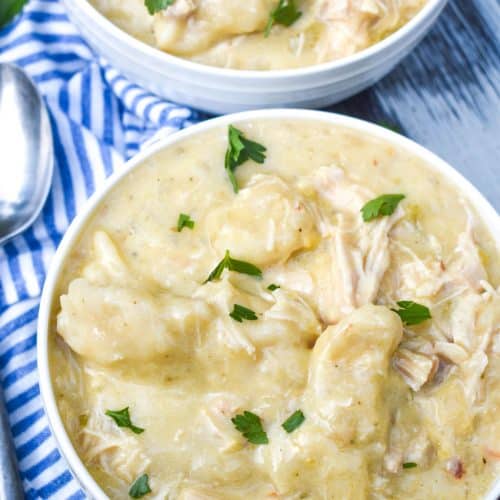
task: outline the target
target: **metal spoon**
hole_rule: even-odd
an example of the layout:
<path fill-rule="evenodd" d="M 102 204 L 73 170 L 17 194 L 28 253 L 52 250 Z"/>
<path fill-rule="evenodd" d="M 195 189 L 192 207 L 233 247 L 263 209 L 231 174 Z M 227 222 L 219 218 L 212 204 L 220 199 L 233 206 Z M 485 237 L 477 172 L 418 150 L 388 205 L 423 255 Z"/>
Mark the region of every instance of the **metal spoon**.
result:
<path fill-rule="evenodd" d="M 32 224 L 40 212 L 45 201 L 51 184 L 54 158 L 52 136 L 48 114 L 44 103 L 34 84 L 22 69 L 8 64 L 0 64 L 0 245 Z"/>
<path fill-rule="evenodd" d="M 32 224 L 38 215 L 46 199 L 51 184 L 54 158 L 52 136 L 48 114 L 44 103 L 32 81 L 21 69 L 5 64 L 0 64 L 0 245 Z M 22 500 L 24 496 L 2 392 L 0 386 L 0 500 Z"/>

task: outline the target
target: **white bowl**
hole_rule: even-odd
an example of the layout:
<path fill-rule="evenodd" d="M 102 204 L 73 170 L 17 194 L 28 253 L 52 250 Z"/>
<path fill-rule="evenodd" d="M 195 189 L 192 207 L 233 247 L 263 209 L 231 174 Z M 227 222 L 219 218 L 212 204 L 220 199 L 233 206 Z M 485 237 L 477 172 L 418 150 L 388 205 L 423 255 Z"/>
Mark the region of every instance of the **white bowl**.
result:
<path fill-rule="evenodd" d="M 62 266 L 82 230 L 102 200 L 121 179 L 157 152 L 189 137 L 213 128 L 255 119 L 295 119 L 313 120 L 349 128 L 364 134 L 377 137 L 420 158 L 431 168 L 442 175 L 467 197 L 489 229 L 500 252 L 500 219 L 495 210 L 473 185 L 452 167 L 435 155 L 416 143 L 396 133 L 371 123 L 341 115 L 317 111 L 290 109 L 270 109 L 272 110 L 251 111 L 212 119 L 151 143 L 149 147 L 129 161 L 123 168 L 109 178 L 104 186 L 90 198 L 84 210 L 75 218 L 65 235 L 52 261 L 44 287 L 41 299 L 38 322 L 37 353 L 41 393 L 50 426 L 62 453 L 82 487 L 94 498 L 103 500 L 107 497 L 89 473 L 74 449 L 64 427 L 57 406 L 50 375 L 48 345 L 50 320 L 53 302 L 59 298 L 55 296 L 56 285 L 60 278 Z M 495 500 L 500 493 L 500 480 L 493 488 L 486 500 Z"/>
<path fill-rule="evenodd" d="M 386 74 L 405 56 L 409 53 L 428 31 L 446 4 L 446 0 L 429 0 L 422 10 L 403 27 L 382 41 L 356 54 L 336 61 L 298 69 L 263 71 L 253 71 L 218 68 L 188 61 L 165 53 L 134 38 L 111 23 L 86 0 L 64 0 L 69 16 L 92 47 L 133 82 L 167 99 L 209 112 L 219 114 L 259 108 L 286 107 L 320 108 L 340 101 L 370 86 Z"/>

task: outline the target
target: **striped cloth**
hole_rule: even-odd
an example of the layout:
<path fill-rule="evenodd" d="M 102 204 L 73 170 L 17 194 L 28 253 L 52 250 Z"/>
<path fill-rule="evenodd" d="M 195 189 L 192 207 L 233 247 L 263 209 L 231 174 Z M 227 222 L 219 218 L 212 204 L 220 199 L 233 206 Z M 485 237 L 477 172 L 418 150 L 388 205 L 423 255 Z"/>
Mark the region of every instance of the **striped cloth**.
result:
<path fill-rule="evenodd" d="M 31 76 L 44 96 L 51 116 L 56 159 L 52 188 L 42 213 L 33 226 L 0 248 L 0 378 L 3 388 L 25 490 L 28 498 L 85 498 L 56 447 L 42 406 L 36 368 L 36 324 L 40 293 L 53 254 L 69 224 L 95 189 L 127 159 L 138 151 L 142 143 L 158 130 L 173 131 L 201 118 L 187 108 L 163 101 L 132 84 L 96 56 L 81 38 L 67 17 L 60 0 L 31 0 L 21 16 L 0 32 L 0 62 L 11 62 L 23 67 Z"/>

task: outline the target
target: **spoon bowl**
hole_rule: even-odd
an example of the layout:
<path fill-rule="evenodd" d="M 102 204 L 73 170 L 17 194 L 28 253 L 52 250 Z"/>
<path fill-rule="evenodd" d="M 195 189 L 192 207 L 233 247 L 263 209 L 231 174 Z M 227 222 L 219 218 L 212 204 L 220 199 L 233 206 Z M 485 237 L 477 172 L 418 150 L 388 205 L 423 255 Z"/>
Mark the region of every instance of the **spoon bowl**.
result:
<path fill-rule="evenodd" d="M 43 100 L 34 84 L 24 71 L 17 67 L 7 64 L 0 64 L 0 245 L 21 232 L 33 223 L 39 214 L 47 197 L 51 184 L 54 160 L 52 135 L 48 113 Z"/>

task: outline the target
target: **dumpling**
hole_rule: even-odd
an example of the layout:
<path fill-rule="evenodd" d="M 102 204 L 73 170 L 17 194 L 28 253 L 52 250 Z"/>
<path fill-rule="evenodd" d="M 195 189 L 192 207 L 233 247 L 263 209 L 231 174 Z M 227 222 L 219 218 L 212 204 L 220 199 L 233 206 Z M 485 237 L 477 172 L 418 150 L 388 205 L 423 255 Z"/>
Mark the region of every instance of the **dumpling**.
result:
<path fill-rule="evenodd" d="M 384 403 L 385 385 L 388 381 L 391 357 L 402 338 L 402 324 L 397 314 L 382 306 L 367 305 L 358 309 L 344 319 L 337 325 L 328 327 L 321 335 L 316 343 L 311 358 L 308 385 L 305 396 L 308 412 L 322 427 L 326 428 L 337 444 L 344 445 L 369 442 L 379 436 L 384 436 L 389 419 L 388 411 Z"/>
<path fill-rule="evenodd" d="M 207 218 L 207 224 L 210 240 L 214 248 L 222 255 L 227 248 L 235 258 L 246 260 L 258 266 L 267 266 L 280 262 L 284 262 L 296 251 L 313 247 L 319 239 L 314 210 L 300 194 L 276 176 L 256 175 L 245 188 L 240 191 L 231 204 L 214 210 Z"/>
<path fill-rule="evenodd" d="M 154 29 L 157 45 L 162 49 L 174 54 L 189 55 L 208 49 L 214 44 L 231 36 L 246 34 L 264 30 L 274 4 L 274 0 L 248 0 L 244 2 L 237 0 L 177 0 L 172 6 L 155 16 Z"/>
<path fill-rule="evenodd" d="M 61 297 L 61 310 L 57 319 L 57 331 L 75 352 L 94 361 L 105 364 L 125 359 L 130 360 L 151 360 L 166 353 L 175 348 L 185 348 L 187 342 L 198 334 L 202 323 L 209 315 L 209 308 L 204 302 L 165 294 L 155 296 L 145 291 L 124 288 L 117 286 L 100 286 L 92 284 L 82 277 L 70 282 L 68 293 Z"/>
<path fill-rule="evenodd" d="M 274 425 L 269 431 L 269 445 L 258 450 L 280 498 L 339 499 L 352 499 L 361 500 L 369 497 L 370 486 L 367 459 L 361 450 L 352 448 L 339 448 L 333 440 L 326 434 L 322 428 L 314 423 L 307 412 L 306 420 L 300 427 L 291 434 L 286 434 L 279 425 Z"/>

